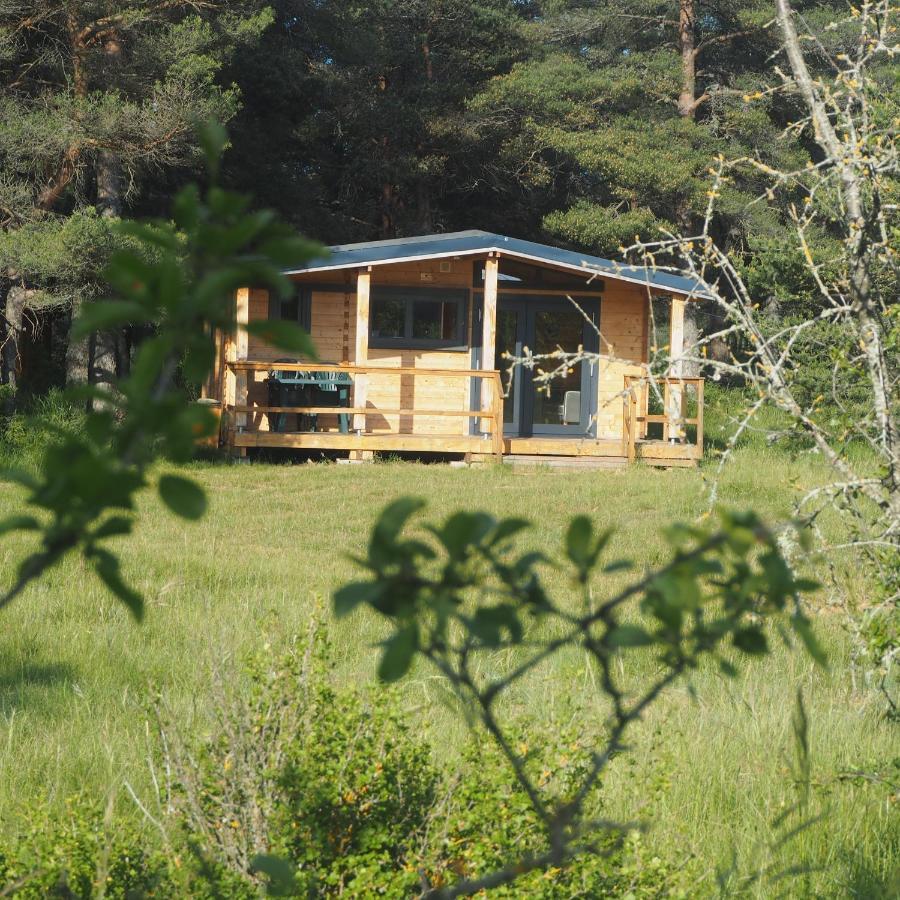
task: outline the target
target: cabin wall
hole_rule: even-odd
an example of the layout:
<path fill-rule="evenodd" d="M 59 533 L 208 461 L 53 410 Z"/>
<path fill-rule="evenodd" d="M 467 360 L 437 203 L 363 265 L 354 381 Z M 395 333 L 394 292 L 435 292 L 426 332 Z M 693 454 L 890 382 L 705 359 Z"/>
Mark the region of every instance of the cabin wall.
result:
<path fill-rule="evenodd" d="M 633 365 L 647 361 L 649 306 L 647 291 L 643 286 L 607 280 L 601 304 L 600 330 L 601 334 L 600 353 L 611 358 L 601 362 L 598 383 L 597 434 L 599 438 L 620 438 L 623 430 L 623 405 L 622 394 L 625 376 Z"/>
<path fill-rule="evenodd" d="M 427 434 L 469 434 L 469 418 L 443 416 L 380 414 L 378 409 L 400 409 L 466 411 L 470 405 L 470 379 L 447 374 L 431 376 L 409 376 L 371 374 L 368 381 L 367 406 L 373 410 L 366 418 L 366 429 L 376 433 Z M 355 363 L 356 317 L 356 272 L 319 273 L 297 279 L 314 285 L 311 297 L 311 335 L 320 363 Z M 442 273 L 440 260 L 415 264 L 375 267 L 372 273 L 372 286 L 384 285 L 471 288 L 472 260 L 445 260 Z M 370 347 L 367 364 L 389 370 L 397 367 L 448 370 L 465 370 L 471 367 L 470 351 L 379 349 Z M 250 337 L 249 359 L 268 361 L 285 357 L 285 353 L 256 337 Z M 249 403 L 267 404 L 266 372 L 256 372 L 249 386 Z M 250 320 L 268 319 L 268 296 L 264 290 L 251 294 Z M 337 416 L 319 416 L 319 428 L 337 429 Z M 253 425 L 260 430 L 269 430 L 268 416 L 262 414 Z M 471 301 L 468 307 L 467 344 L 471 343 Z M 335 290 L 316 287 L 335 283 Z"/>
<path fill-rule="evenodd" d="M 624 377 L 636 365 L 647 361 L 648 298 L 645 287 L 607 280 L 601 301 L 600 328 L 600 353 L 610 358 L 599 362 L 597 430 L 598 439 L 620 439 L 622 434 Z M 379 413 L 378 409 L 399 409 L 469 411 L 472 397 L 471 379 L 448 374 L 423 377 L 372 374 L 369 379 L 366 404 L 373 410 L 367 417 L 367 430 L 408 434 L 469 434 L 471 420 L 463 417 L 415 416 Z M 321 363 L 354 363 L 356 328 L 356 272 L 341 271 L 300 276 L 295 280 L 312 284 L 311 335 Z M 443 269 L 440 260 L 372 267 L 372 285 L 463 287 L 469 289 L 467 344 L 472 345 L 472 299 L 473 259 L 443 261 Z M 446 371 L 470 369 L 470 351 L 378 349 L 370 347 L 368 365 L 390 369 L 400 367 L 437 369 Z M 287 354 L 250 335 L 248 355 L 251 360 L 273 361 Z M 249 320 L 268 319 L 268 293 L 256 288 L 250 292 Z M 267 405 L 266 372 L 250 373 L 249 402 Z M 249 425 L 262 431 L 269 430 L 268 418 L 264 413 Z M 333 416 L 320 416 L 320 428 L 337 429 L 337 419 Z"/>

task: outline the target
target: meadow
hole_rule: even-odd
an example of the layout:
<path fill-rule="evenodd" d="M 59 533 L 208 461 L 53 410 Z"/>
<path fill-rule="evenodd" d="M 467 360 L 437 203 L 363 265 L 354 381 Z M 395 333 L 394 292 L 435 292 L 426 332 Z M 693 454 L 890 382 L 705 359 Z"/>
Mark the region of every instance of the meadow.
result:
<path fill-rule="evenodd" d="M 79 791 L 113 799 L 117 815 L 140 817 L 123 784 L 148 797 L 154 737 L 147 703 L 159 691 L 187 730 L 202 730 L 208 722 L 211 674 L 238 665 L 249 652 L 279 652 L 318 613 L 327 617 L 331 592 L 357 573 L 349 555 L 361 553 L 373 520 L 384 504 L 403 493 L 426 497 L 432 520 L 466 507 L 528 517 L 535 523 L 521 544 L 557 553 L 566 521 L 577 512 L 591 515 L 599 527 L 615 527 L 610 553 L 650 567 L 666 558 L 660 530 L 666 523 L 704 514 L 713 462 L 698 470 L 515 471 L 494 466 L 479 470 L 391 461 L 365 466 L 198 463 L 185 468 L 209 493 L 209 514 L 195 525 L 174 519 L 148 491 L 143 495 L 137 534 L 120 544 L 125 574 L 147 599 L 146 621 L 138 626 L 80 562 L 68 559 L 2 614 L 0 656 L 0 832 L 18 828 L 25 805 L 39 798 L 62 808 L 65 798 Z M 789 882 L 756 886 L 758 895 L 888 897 L 897 883 L 900 835 L 896 803 L 896 725 L 885 720 L 878 696 L 851 671 L 851 644 L 837 595 L 825 590 L 812 600 L 816 628 L 831 660 L 826 673 L 798 650 L 781 646 L 730 681 L 710 666 L 667 693 L 631 736 L 631 751 L 616 759 L 603 785 L 603 802 L 610 817 L 641 818 L 651 827 L 644 841 L 667 865 L 689 871 L 698 894 L 714 892 L 717 867 L 798 864 L 811 870 Z M 739 508 L 751 507 L 773 520 L 788 516 L 794 490 L 818 477 L 816 459 L 751 443 L 741 449 L 721 480 L 720 502 Z M 505 712 L 538 728 L 563 728 L 573 721 L 602 722 L 603 708 L 583 660 L 570 655 L 544 669 L 507 700 Z M 401 703 L 443 766 L 456 766 L 468 727 L 431 672 L 419 667 L 401 686 Z M 798 687 L 802 688 L 810 723 L 812 793 L 808 813 L 821 817 L 781 848 L 773 848 L 776 816 L 797 801 L 791 716 Z M 329 626 L 337 661 L 335 677 L 345 684 L 370 685 L 383 624 L 363 612 Z M 868 589 L 848 559 L 839 575 L 844 591 L 859 601 Z M 21 539 L 0 542 L 0 571 L 8 574 L 27 546 Z M 654 671 L 655 661 L 640 652 L 628 656 L 636 682 Z M 15 510 L 19 494 L 8 487 L 0 491 L 0 518 Z M 549 572 L 547 581 L 560 596 L 571 588 L 563 574 Z M 597 583 L 598 596 L 621 582 Z M 886 781 L 853 773 L 888 773 Z"/>

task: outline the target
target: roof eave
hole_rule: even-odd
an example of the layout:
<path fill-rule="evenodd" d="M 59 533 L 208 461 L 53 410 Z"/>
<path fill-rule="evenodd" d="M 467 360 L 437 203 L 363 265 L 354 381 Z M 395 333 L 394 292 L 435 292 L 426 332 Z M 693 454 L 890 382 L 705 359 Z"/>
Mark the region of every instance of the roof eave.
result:
<path fill-rule="evenodd" d="M 647 278 L 640 278 L 618 272 L 587 265 L 576 265 L 555 260 L 549 261 L 541 257 L 504 247 L 491 246 L 468 250 L 459 250 L 412 256 L 401 256 L 393 258 L 373 260 L 365 260 L 336 264 L 326 264 L 284 271 L 285 275 L 299 275 L 330 271 L 338 271 L 373 266 L 397 264 L 414 260 L 428 260 L 479 256 L 494 253 L 539 262 L 545 266 L 562 268 L 573 272 L 617 279 L 628 283 L 641 285 L 660 292 L 681 294 L 685 296 L 700 299 L 709 297 L 708 293 L 698 290 L 688 290 L 666 285 L 655 284 Z"/>

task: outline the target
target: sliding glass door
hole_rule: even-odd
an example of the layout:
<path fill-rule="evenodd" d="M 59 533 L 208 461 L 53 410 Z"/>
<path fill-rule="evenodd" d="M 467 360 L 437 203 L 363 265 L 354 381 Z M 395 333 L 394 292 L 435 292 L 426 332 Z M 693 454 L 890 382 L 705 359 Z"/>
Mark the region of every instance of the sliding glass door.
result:
<path fill-rule="evenodd" d="M 504 429 L 506 434 L 524 436 L 536 435 L 585 436 L 591 434 L 596 406 L 597 384 L 596 378 L 597 364 L 586 361 L 569 367 L 558 353 L 577 353 L 579 348 L 596 353 L 599 345 L 598 332 L 599 301 L 595 299 L 581 301 L 577 307 L 567 298 L 527 295 L 510 296 L 501 294 L 498 304 L 495 355 L 496 365 L 501 372 L 507 396 L 504 402 Z M 538 359 L 534 368 L 516 365 L 510 374 L 510 359 L 504 359 L 504 353 L 521 360 L 527 347 Z M 555 376 L 544 382 L 535 382 L 538 367 Z"/>

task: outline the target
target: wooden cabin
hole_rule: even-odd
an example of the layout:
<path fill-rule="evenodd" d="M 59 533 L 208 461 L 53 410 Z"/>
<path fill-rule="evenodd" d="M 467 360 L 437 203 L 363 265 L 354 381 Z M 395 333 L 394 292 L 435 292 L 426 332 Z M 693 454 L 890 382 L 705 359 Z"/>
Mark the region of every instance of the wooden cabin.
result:
<path fill-rule="evenodd" d="M 563 249 L 480 231 L 464 232 L 333 246 L 327 256 L 287 272 L 296 285 L 295 295 L 282 301 L 251 287 L 236 292 L 237 324 L 268 318 L 295 320 L 310 331 L 317 353 L 317 360 L 285 359 L 285 353 L 242 331 L 221 343 L 221 359 L 205 393 L 223 404 L 223 440 L 239 455 L 254 447 L 328 451 L 360 460 L 379 452 L 459 455 L 470 461 L 508 457 L 538 461 L 575 457 L 617 463 L 640 458 L 657 465 L 694 465 L 703 453 L 703 379 L 683 377 L 680 370 L 684 306 L 700 295 L 690 279 L 633 267 Z M 650 382 L 647 367 L 653 343 L 670 348 L 669 376 Z M 544 382 L 539 375 L 561 366 L 561 353 L 580 353 L 582 357 Z M 510 358 L 535 360 L 511 367 Z"/>

